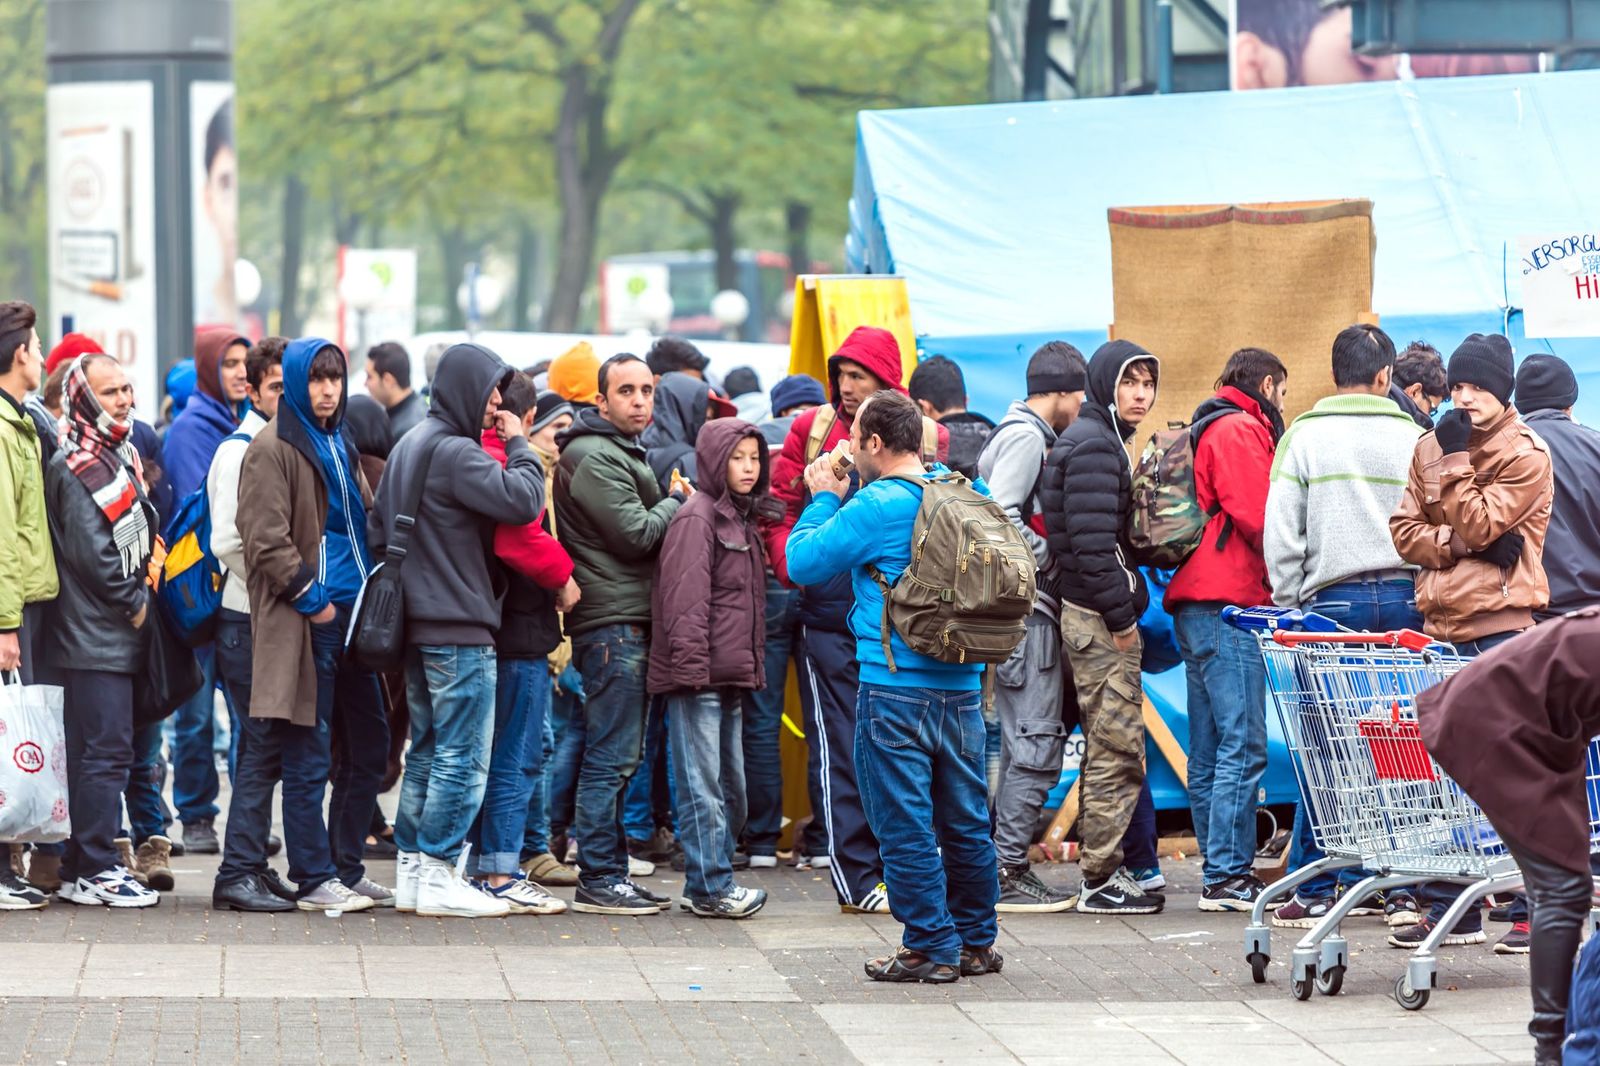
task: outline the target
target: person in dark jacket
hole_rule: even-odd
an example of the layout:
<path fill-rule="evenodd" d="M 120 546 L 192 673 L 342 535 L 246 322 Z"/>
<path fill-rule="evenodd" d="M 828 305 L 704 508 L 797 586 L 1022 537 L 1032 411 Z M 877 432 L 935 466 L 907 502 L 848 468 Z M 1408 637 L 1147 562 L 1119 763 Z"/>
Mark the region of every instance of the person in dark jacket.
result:
<path fill-rule="evenodd" d="M 1515 405 L 1525 423 L 1548 445 L 1554 474 L 1554 499 L 1542 562 L 1549 585 L 1549 606 L 1534 612 L 1536 621 L 1545 622 L 1576 609 L 1600 605 L 1600 534 L 1594 519 L 1600 512 L 1600 431 L 1574 422 L 1570 414 L 1579 394 L 1577 379 L 1569 365 L 1557 356 L 1535 354 L 1526 358 L 1516 370 Z"/>
<path fill-rule="evenodd" d="M 1449 395 L 1449 390 L 1443 357 L 1435 348 L 1423 341 L 1413 341 L 1397 356 L 1388 396 L 1425 431 L 1434 429 L 1433 415 Z"/>
<path fill-rule="evenodd" d="M 66 376 L 67 431 L 45 477 L 45 506 L 57 555 L 60 582 L 47 659 L 65 675 L 66 772 L 70 781 L 69 808 L 72 830 L 62 861 L 60 898 L 69 902 L 129 909 L 157 905 L 160 895 L 137 882 L 121 862 L 114 842 L 133 757 L 135 679 L 145 665 L 146 644 L 156 605 L 148 584 L 157 537 L 154 510 L 143 491 L 141 463 L 129 442 L 133 390 L 118 360 L 104 354 L 80 357 Z"/>
<path fill-rule="evenodd" d="M 543 473 L 516 415 L 498 410 L 513 373 L 491 350 L 475 344 L 456 344 L 444 353 L 431 387 L 432 406 L 422 424 L 402 437 L 392 452 L 367 523 L 373 553 L 383 555 L 394 540 L 397 518 L 412 487 L 427 471 L 403 569 L 407 631 L 407 688 L 412 734 L 396 822 L 398 908 L 442 916 L 482 917 L 508 914 L 508 905 L 477 890 L 454 869 L 483 795 L 491 747 L 497 682 L 495 644 L 505 586 L 486 550 L 495 524 L 533 523 L 543 508 Z M 504 468 L 481 448 L 481 432 L 492 425 L 507 444 Z"/>
<path fill-rule="evenodd" d="M 391 341 L 374 345 L 367 354 L 366 387 L 371 398 L 383 406 L 394 440 L 399 439 L 422 423 L 427 414 L 428 404 L 411 386 L 411 358 L 403 345 Z"/>
<path fill-rule="evenodd" d="M 1536 1064 L 1560 1066 L 1574 961 L 1594 891 L 1587 775 L 1595 772 L 1592 738 L 1600 733 L 1600 609 L 1588 608 L 1491 649 L 1443 683 L 1417 696 L 1417 720 L 1426 748 L 1450 776 L 1479 805 L 1518 865 L 1533 903 L 1531 969 L 1533 1016 L 1528 1028 L 1536 1041 Z"/>
<path fill-rule="evenodd" d="M 945 356 L 934 356 L 921 362 L 912 374 L 907 386 L 910 395 L 925 416 L 933 419 L 946 429 L 949 435 L 948 466 L 971 480 L 979 479 L 978 458 L 996 428 L 995 423 L 985 416 L 967 410 L 968 399 L 961 367 Z"/>
<path fill-rule="evenodd" d="M 1281 412 L 1287 391 L 1287 368 L 1273 353 L 1257 348 L 1242 348 L 1231 355 L 1218 380 L 1216 394 L 1200 405 L 1193 415 L 1195 502 L 1210 516 L 1198 546 L 1178 568 L 1164 594 L 1164 606 L 1173 617 L 1179 648 L 1186 666 L 1190 738 L 1188 786 L 1200 852 L 1204 857 L 1201 911 L 1249 911 L 1267 886 L 1255 876 L 1257 786 L 1267 767 L 1266 679 L 1264 663 L 1253 635 L 1223 623 L 1221 612 L 1226 605 L 1269 606 L 1273 603 L 1263 551 L 1266 500 L 1275 449 L 1285 430 Z"/>
<path fill-rule="evenodd" d="M 745 918 L 763 908 L 768 893 L 734 884 L 731 860 L 747 814 L 741 721 L 752 692 L 764 684 L 765 563 L 755 509 L 769 488 L 768 446 L 755 427 L 738 419 L 719 419 L 700 432 L 696 447 L 701 489 L 678 512 L 669 526 L 658 561 L 652 600 L 653 626 L 647 680 L 652 694 L 665 694 L 672 766 L 677 787 L 679 840 L 685 852 L 686 890 L 691 912 L 703 917 Z"/>
<path fill-rule="evenodd" d="M 598 408 L 581 410 L 571 427 L 557 438 L 561 451 L 555 482 L 557 524 L 563 544 L 572 555 L 583 598 L 565 620 L 585 690 L 584 723 L 586 743 L 579 772 L 574 827 L 582 873 L 572 909 L 583 913 L 646 914 L 671 901 L 642 889 L 628 879 L 628 854 L 619 801 L 640 763 L 647 706 L 644 671 L 648 651 L 654 569 L 668 525 L 694 487 L 686 482 L 665 496 L 638 438 L 652 418 L 655 379 L 645 361 L 627 354 L 613 357 L 600 366 Z"/>
<path fill-rule="evenodd" d="M 1043 473 L 1041 500 L 1049 547 L 1059 570 L 1062 636 L 1076 687 L 1086 748 L 1080 782 L 1083 885 L 1077 909 L 1092 913 L 1157 914 L 1165 900 L 1140 888 L 1123 866 L 1123 841 L 1144 783 L 1140 637 L 1137 624 L 1150 599 L 1143 575 L 1131 562 L 1126 533 L 1131 502 L 1131 464 L 1126 445 L 1155 402 L 1160 362 L 1140 345 L 1117 339 L 1099 347 L 1089 363 L 1084 403 L 1078 418 L 1056 438 Z"/>
<path fill-rule="evenodd" d="M 701 378 L 679 371 L 662 374 L 656 385 L 653 418 L 639 438 L 646 451 L 646 458 L 664 493 L 669 492 L 674 469 L 690 482 L 698 482 L 695 443 L 699 432 L 706 423 L 711 394 L 710 385 Z"/>

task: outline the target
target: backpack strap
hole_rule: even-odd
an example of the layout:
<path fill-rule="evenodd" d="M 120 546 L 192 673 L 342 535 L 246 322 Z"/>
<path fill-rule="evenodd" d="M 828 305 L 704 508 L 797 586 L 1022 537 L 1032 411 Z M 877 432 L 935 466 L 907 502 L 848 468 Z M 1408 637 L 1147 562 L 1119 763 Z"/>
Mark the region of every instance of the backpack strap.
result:
<path fill-rule="evenodd" d="M 444 440 L 446 434 L 440 433 L 425 443 L 417 477 L 407 488 L 403 502 L 402 510 L 396 515 L 394 522 L 394 532 L 385 551 L 385 562 L 392 562 L 396 571 L 401 568 L 408 551 L 410 536 L 415 524 L 432 459 L 438 447 Z"/>
<path fill-rule="evenodd" d="M 892 629 L 888 611 L 888 600 L 891 590 L 890 585 L 880 570 L 873 564 L 866 564 L 865 570 L 879 586 L 884 600 L 881 615 L 881 638 L 887 666 L 892 673 L 898 671 L 892 651 L 891 642 Z"/>
<path fill-rule="evenodd" d="M 922 417 L 922 462 L 930 465 L 937 462 L 938 431 L 939 427 L 938 423 L 927 416 Z"/>
<path fill-rule="evenodd" d="M 1197 453 L 1201 434 L 1214 423 L 1225 417 L 1236 414 L 1244 414 L 1243 409 L 1231 404 L 1228 408 L 1211 412 L 1205 417 L 1191 424 L 1189 428 L 1191 446 Z M 1215 550 L 1222 551 L 1231 537 L 1233 526 L 1231 516 L 1225 516 L 1223 526 L 1214 545 Z M 1216 502 L 1204 511 L 1208 518 L 1213 518 L 1222 511 L 1220 502 Z"/>
<path fill-rule="evenodd" d="M 817 410 L 806 441 L 805 452 L 805 462 L 808 467 L 821 453 L 826 439 L 837 419 L 837 411 L 832 403 L 821 405 Z"/>

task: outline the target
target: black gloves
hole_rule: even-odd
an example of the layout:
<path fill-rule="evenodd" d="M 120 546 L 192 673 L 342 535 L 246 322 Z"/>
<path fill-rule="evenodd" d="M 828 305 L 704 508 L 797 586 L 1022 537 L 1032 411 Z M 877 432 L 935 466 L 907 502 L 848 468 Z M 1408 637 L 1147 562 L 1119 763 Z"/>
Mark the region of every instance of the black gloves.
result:
<path fill-rule="evenodd" d="M 1466 450 L 1472 426 L 1470 417 L 1465 410 L 1455 409 L 1441 417 L 1435 429 L 1435 437 L 1445 455 Z"/>
<path fill-rule="evenodd" d="M 1507 531 L 1501 535 L 1487 547 L 1480 552 L 1474 553 L 1474 557 L 1490 563 L 1502 569 L 1508 569 L 1516 564 L 1521 555 L 1525 540 L 1521 534 L 1511 531 Z"/>

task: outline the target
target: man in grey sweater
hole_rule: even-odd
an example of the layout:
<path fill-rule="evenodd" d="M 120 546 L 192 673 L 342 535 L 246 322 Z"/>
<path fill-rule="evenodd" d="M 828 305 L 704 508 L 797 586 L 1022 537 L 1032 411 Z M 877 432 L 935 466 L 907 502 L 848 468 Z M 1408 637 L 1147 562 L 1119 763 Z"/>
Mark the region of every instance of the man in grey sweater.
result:
<path fill-rule="evenodd" d="M 1037 602 L 1023 642 L 997 672 L 994 703 L 1001 725 L 1001 760 L 994 806 L 994 833 L 1001 893 L 996 909 L 1003 912 L 1052 912 L 1070 909 L 1074 897 L 1045 885 L 1029 868 L 1028 851 L 1046 794 L 1060 778 L 1067 729 L 1062 712 L 1063 693 L 1073 692 L 1067 665 L 1062 658 L 1054 564 L 1045 539 L 1038 499 L 1041 468 L 1058 434 L 1075 419 L 1084 400 L 1087 361 L 1071 344 L 1053 340 L 1035 351 L 1027 367 L 1027 399 L 1013 402 L 978 458 L 978 471 L 1034 553 L 1039 569 Z"/>

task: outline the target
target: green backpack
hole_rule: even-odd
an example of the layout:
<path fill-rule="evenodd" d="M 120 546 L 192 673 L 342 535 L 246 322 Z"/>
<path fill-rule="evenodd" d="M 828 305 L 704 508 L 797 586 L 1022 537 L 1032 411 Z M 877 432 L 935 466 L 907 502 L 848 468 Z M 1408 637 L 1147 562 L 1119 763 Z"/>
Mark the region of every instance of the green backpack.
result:
<path fill-rule="evenodd" d="M 914 523 L 911 562 L 892 587 L 875 566 L 867 569 L 884 593 L 882 639 L 888 669 L 896 669 L 891 647 L 891 624 L 910 649 L 943 662 L 997 664 L 1007 660 L 1026 635 L 1025 622 L 1035 604 L 1036 563 L 1032 552 L 1000 505 L 975 490 L 963 475 L 951 471 L 930 479 L 900 476 L 883 479 L 903 481 L 921 488 L 921 503 Z"/>

